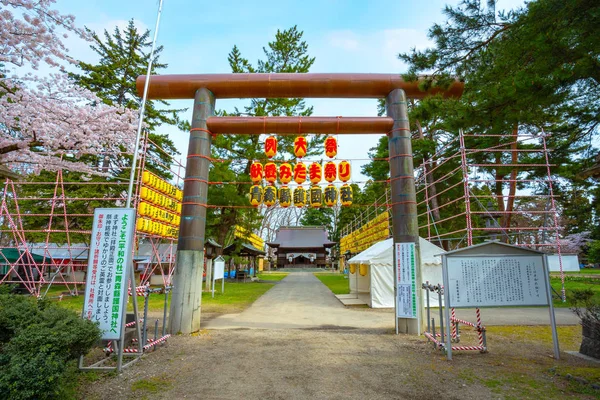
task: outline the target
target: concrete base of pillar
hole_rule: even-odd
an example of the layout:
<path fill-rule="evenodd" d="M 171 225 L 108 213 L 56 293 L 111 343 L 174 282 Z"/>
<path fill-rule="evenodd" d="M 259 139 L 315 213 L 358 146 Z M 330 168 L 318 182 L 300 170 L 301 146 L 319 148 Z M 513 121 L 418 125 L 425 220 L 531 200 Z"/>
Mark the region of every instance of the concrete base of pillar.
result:
<path fill-rule="evenodd" d="M 406 334 L 417 335 L 423 332 L 423 330 L 419 330 L 419 324 L 417 319 L 398 318 L 398 334 Z"/>
<path fill-rule="evenodd" d="M 190 250 L 178 250 L 176 266 L 173 282 L 173 289 L 171 301 L 170 312 L 169 330 L 171 334 L 187 334 L 198 331 L 200 326 L 202 286 L 203 260 L 204 255 L 202 251 Z"/>

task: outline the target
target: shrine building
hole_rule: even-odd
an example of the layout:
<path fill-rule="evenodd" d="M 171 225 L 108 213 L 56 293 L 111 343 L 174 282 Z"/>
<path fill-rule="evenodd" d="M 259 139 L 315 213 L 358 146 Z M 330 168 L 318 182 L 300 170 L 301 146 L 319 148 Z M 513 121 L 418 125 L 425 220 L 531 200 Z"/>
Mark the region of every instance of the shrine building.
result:
<path fill-rule="evenodd" d="M 324 268 L 327 263 L 328 250 L 336 244 L 329 240 L 326 228 L 321 226 L 309 226 L 301 227 L 280 227 L 276 232 L 275 241 L 266 244 L 275 250 L 276 264 L 278 268 Z"/>

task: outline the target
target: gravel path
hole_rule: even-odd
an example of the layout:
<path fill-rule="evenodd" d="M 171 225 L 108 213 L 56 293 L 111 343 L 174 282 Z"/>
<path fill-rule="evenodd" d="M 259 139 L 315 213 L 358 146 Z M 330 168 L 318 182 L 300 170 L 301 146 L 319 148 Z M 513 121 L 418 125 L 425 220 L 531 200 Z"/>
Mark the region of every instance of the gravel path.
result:
<path fill-rule="evenodd" d="M 323 284 L 310 272 L 295 272 L 290 274 L 262 296 L 247 309 L 241 313 L 223 315 L 201 324 L 203 329 L 234 329 L 241 328 L 264 329 L 286 329 L 332 327 L 344 327 L 378 329 L 394 329 L 393 313 L 389 310 L 355 309 L 344 307 L 328 288 Z"/>

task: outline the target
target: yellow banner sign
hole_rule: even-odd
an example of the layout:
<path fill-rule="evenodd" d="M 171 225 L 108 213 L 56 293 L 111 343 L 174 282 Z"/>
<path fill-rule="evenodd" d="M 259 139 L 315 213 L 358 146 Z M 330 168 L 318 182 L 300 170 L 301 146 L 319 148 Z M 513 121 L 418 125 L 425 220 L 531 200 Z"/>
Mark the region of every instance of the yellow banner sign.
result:
<path fill-rule="evenodd" d="M 262 250 L 264 249 L 264 240 L 260 237 L 244 228 L 239 226 L 235 226 L 234 232 L 234 236 L 241 239 L 245 240 L 251 244 L 255 248 Z"/>
<path fill-rule="evenodd" d="M 345 254 L 347 250 L 354 255 L 366 249 L 379 241 L 387 239 L 390 235 L 389 222 L 389 216 L 387 210 L 374 218 L 358 229 L 340 239 L 340 250 L 341 254 Z"/>

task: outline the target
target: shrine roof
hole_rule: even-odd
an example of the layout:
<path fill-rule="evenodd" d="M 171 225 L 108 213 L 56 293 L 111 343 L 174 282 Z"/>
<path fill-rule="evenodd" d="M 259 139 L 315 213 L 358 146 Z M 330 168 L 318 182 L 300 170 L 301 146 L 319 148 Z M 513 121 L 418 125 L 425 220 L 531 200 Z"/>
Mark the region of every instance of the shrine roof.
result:
<path fill-rule="evenodd" d="M 270 243 L 266 243 L 271 247 L 290 248 L 317 248 L 322 247 L 329 248 L 336 244 L 330 241 L 325 227 L 319 226 L 301 226 L 299 227 L 280 227 L 276 232 L 276 237 L 274 241 Z"/>

